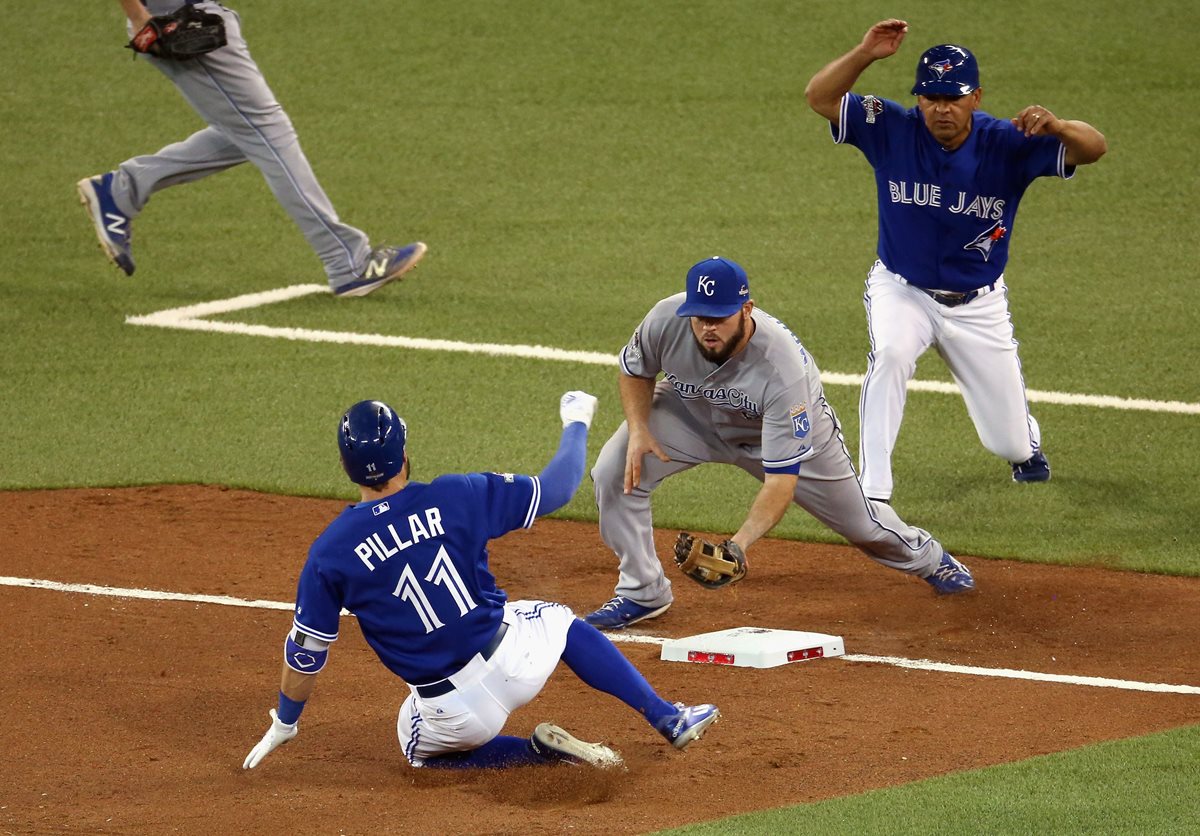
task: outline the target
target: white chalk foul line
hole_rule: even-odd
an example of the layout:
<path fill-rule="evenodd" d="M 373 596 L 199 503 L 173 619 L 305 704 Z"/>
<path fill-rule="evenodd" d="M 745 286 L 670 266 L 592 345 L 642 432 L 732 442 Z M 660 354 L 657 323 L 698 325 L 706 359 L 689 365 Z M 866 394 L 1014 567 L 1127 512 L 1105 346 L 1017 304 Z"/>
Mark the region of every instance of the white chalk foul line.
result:
<path fill-rule="evenodd" d="M 1200 686 L 1140 682 L 1098 677 L 1064 675 L 1012 669 L 998 669 L 942 663 L 929 660 L 916 660 L 899 657 L 848 654 L 839 658 L 850 662 L 884 664 L 910 669 L 979 676 L 1004 678 L 1139 691 L 1200 695 Z M 0 586 L 21 587 L 91 595 L 149 600 L 178 601 L 247 608 L 292 611 L 294 604 L 265 600 L 243 599 L 229 596 L 179 593 L 163 591 L 110 587 L 91 584 L 66 583 L 41 579 L 0 576 Z M 610 632 L 605 634 L 614 642 L 662 645 L 667 639 L 648 635 Z"/>
<path fill-rule="evenodd" d="M 387 335 L 259 325 L 251 323 L 211 321 L 203 318 L 263 306 L 319 293 L 330 293 L 324 285 L 304 284 L 155 312 L 147 315 L 126 317 L 126 323 L 134 325 L 325 343 L 351 344 L 463 353 L 608 366 L 618 365 L 614 353 L 579 351 L 536 345 L 477 343 Z M 1050 391 L 1026 390 L 1027 399 L 1032 402 L 1126 410 L 1200 415 L 1200 403 L 1140 399 Z M 956 394 L 960 391 L 955 383 L 913 380 L 907 385 L 910 391 Z M 823 372 L 820 379 L 827 385 L 861 386 L 864 375 L 832 372 Z"/>

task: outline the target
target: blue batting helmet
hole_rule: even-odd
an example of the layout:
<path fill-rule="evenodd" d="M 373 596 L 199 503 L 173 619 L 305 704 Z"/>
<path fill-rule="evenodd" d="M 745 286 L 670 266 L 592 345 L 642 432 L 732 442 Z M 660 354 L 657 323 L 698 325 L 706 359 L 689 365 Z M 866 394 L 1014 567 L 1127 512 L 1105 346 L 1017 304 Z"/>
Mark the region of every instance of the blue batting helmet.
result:
<path fill-rule="evenodd" d="M 365 400 L 352 405 L 341 418 L 338 431 L 338 442 L 343 466 L 350 480 L 361 485 L 375 485 L 385 482 L 399 473 L 403 466 L 407 432 L 407 426 L 391 407 L 381 401 Z"/>
<path fill-rule="evenodd" d="M 940 95 L 959 96 L 968 94 L 979 87 L 979 74 L 976 59 L 970 51 L 960 46 L 947 44 L 932 47 L 924 52 L 918 62 L 914 87 L 911 91 L 913 95 Z"/>

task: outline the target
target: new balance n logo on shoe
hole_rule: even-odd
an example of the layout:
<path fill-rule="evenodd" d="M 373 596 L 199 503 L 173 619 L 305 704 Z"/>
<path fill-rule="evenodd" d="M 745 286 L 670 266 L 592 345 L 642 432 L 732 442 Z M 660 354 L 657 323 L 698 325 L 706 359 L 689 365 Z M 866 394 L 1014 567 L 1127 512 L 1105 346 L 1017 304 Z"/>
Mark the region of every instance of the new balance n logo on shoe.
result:
<path fill-rule="evenodd" d="M 389 259 L 385 257 L 369 261 L 364 274 L 364 279 L 371 279 L 382 278 L 385 274 Z"/>
<path fill-rule="evenodd" d="M 127 235 L 126 225 L 127 221 L 127 217 L 113 213 L 105 213 L 106 224 L 105 228 L 112 235 L 123 237 Z"/>

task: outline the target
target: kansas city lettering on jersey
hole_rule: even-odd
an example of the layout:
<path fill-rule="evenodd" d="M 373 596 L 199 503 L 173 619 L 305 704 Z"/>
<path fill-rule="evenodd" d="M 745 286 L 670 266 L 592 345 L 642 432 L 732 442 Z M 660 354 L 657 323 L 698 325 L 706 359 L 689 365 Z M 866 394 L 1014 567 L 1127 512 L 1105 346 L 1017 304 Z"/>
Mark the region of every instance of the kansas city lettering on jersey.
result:
<path fill-rule="evenodd" d="M 692 383 L 681 380 L 674 374 L 666 371 L 665 378 L 673 387 L 680 397 L 690 400 L 700 398 L 719 406 L 727 406 L 740 411 L 744 414 L 755 416 L 761 415 L 761 410 L 758 404 L 752 400 L 742 391 L 733 387 L 700 387 Z"/>
<path fill-rule="evenodd" d="M 425 509 L 424 522 L 419 514 L 412 514 L 407 517 L 408 539 L 397 530 L 394 524 L 389 523 L 384 530 L 374 532 L 353 548 L 355 553 L 371 572 L 375 569 L 372 559 L 382 562 L 419 542 L 445 534 L 441 519 L 440 509 L 436 507 Z"/>
<path fill-rule="evenodd" d="M 892 203 L 934 207 L 939 208 L 943 206 L 943 196 L 940 186 L 928 183 L 914 183 L 888 180 L 890 198 Z M 969 199 L 967 192 L 959 191 L 954 205 L 948 207 L 948 211 L 955 214 L 972 215 L 983 219 L 998 220 L 1003 216 L 1005 201 L 996 197 L 977 195 Z"/>

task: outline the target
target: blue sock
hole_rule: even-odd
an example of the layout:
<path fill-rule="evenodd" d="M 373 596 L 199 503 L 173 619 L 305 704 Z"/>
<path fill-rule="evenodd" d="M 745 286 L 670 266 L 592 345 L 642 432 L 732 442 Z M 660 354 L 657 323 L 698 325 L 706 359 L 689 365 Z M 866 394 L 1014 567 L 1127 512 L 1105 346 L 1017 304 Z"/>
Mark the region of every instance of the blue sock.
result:
<path fill-rule="evenodd" d="M 612 695 L 643 715 L 651 725 L 657 727 L 664 719 L 677 713 L 677 709 L 670 703 L 660 697 L 636 667 L 599 630 L 577 618 L 568 631 L 566 646 L 561 658 L 584 683 L 595 689 Z"/>
<path fill-rule="evenodd" d="M 425 759 L 424 767 L 450 769 L 493 768 L 546 764 L 549 760 L 535 752 L 529 739 L 502 735 L 473 750 L 450 753 Z"/>

